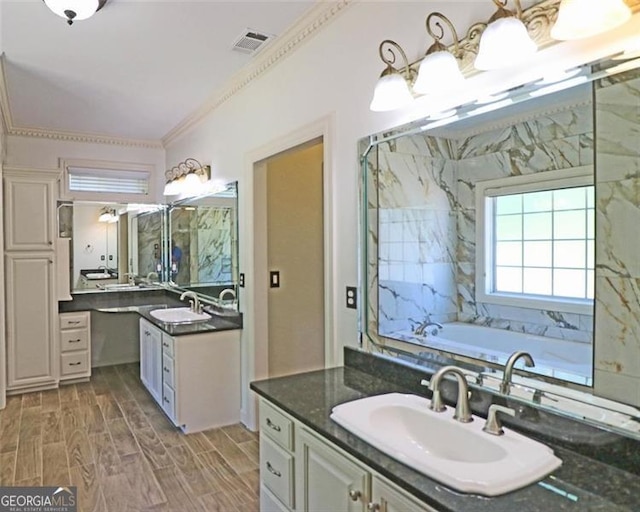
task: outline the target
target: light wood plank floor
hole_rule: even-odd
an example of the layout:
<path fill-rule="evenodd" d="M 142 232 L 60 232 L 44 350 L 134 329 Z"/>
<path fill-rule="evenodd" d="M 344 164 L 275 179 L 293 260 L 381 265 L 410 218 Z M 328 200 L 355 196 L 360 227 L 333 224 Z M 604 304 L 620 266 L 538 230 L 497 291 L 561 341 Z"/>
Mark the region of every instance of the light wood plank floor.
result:
<path fill-rule="evenodd" d="M 164 511 L 243 512 L 258 511 L 259 463 L 259 445 L 257 436 L 239 424 L 185 436 L 168 421 L 140 382 L 138 364 L 130 364 L 94 369 L 90 383 L 63 386 L 58 389 L 8 397 L 7 407 L 0 412 L 0 486 L 25 485 L 78 486 L 80 512 Z"/>

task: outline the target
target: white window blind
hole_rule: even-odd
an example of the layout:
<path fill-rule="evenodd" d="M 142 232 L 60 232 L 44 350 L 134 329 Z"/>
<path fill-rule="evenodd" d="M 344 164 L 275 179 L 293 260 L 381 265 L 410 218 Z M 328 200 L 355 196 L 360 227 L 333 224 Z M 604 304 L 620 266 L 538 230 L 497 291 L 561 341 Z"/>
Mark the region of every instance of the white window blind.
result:
<path fill-rule="evenodd" d="M 79 167 L 69 167 L 68 171 L 69 191 L 113 193 L 137 195 L 148 195 L 150 172 L 129 170 Z"/>

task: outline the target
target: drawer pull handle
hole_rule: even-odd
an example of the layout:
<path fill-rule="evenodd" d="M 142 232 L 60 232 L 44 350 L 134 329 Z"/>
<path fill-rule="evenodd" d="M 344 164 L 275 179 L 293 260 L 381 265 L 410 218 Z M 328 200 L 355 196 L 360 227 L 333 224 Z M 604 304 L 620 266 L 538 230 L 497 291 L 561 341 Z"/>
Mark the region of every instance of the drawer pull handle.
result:
<path fill-rule="evenodd" d="M 166 367 L 162 368 L 164 369 L 164 372 L 169 373 L 169 369 Z"/>
<path fill-rule="evenodd" d="M 272 466 L 270 462 L 267 461 L 266 466 L 268 471 L 277 477 L 281 477 L 282 476 L 281 472 L 277 470 Z"/>
<path fill-rule="evenodd" d="M 274 431 L 279 432 L 281 431 L 281 427 L 271 421 L 270 418 L 267 418 L 266 421 L 267 426 L 268 426 L 274 430 Z"/>
<path fill-rule="evenodd" d="M 81 342 L 81 339 L 76 339 L 72 340 L 69 340 L 69 343 L 76 343 Z"/>
<path fill-rule="evenodd" d="M 377 503 L 369 503 L 367 506 L 367 510 L 370 512 L 376 512 L 380 510 L 381 508 L 379 504 Z"/>
<path fill-rule="evenodd" d="M 80 362 L 74 362 L 72 363 L 68 363 L 70 367 L 71 366 L 77 366 L 83 364 Z"/>
<path fill-rule="evenodd" d="M 169 403 L 170 403 L 170 401 L 167 397 L 163 397 L 164 402 Z"/>
<path fill-rule="evenodd" d="M 360 491 L 356 490 L 350 490 L 349 493 L 349 497 L 352 501 L 356 502 L 357 501 L 361 498 L 362 494 Z"/>
<path fill-rule="evenodd" d="M 169 344 L 163 342 L 163 346 L 167 348 L 169 348 Z"/>
<path fill-rule="evenodd" d="M 80 324 L 82 322 L 80 321 L 73 321 L 69 320 L 68 323 L 74 325 Z"/>
<path fill-rule="evenodd" d="M 144 332 L 145 336 L 149 336 L 151 334 L 150 331 L 146 330 Z"/>

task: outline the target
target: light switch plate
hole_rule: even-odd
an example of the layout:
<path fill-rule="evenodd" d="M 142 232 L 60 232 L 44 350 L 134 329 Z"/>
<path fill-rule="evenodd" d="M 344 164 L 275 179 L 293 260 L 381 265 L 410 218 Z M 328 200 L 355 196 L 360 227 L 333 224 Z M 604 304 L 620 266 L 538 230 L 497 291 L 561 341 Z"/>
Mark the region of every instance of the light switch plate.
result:
<path fill-rule="evenodd" d="M 273 288 L 279 288 L 280 286 L 280 272 L 278 271 L 270 271 L 270 287 Z"/>
<path fill-rule="evenodd" d="M 350 309 L 357 309 L 357 288 L 348 286 L 346 288 L 346 307 Z"/>

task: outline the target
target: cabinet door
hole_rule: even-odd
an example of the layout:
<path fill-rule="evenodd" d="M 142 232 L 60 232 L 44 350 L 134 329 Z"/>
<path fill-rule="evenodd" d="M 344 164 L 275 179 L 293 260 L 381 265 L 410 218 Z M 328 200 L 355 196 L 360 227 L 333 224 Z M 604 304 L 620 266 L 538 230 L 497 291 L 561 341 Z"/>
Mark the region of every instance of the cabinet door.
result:
<path fill-rule="evenodd" d="M 55 209 L 55 181 L 51 179 L 44 179 L 36 177 L 16 176 L 6 176 L 5 181 L 5 249 L 9 251 L 17 250 L 22 251 L 36 251 L 41 250 L 52 251 L 55 235 L 54 215 Z"/>
<path fill-rule="evenodd" d="M 372 502 L 368 510 L 383 512 L 437 512 L 436 509 L 432 508 L 425 504 L 417 501 L 413 498 L 394 485 L 378 476 L 374 476 L 372 483 Z"/>
<path fill-rule="evenodd" d="M 355 512 L 365 511 L 369 493 L 370 475 L 366 468 L 350 460 L 323 442 L 303 430 L 300 437 L 300 463 L 298 467 L 298 479 L 302 493 L 297 510 L 304 512 L 319 512 L 328 511 Z"/>
<path fill-rule="evenodd" d="M 156 401 L 162 406 L 162 333 L 150 323 L 141 318 L 140 323 L 140 374 L 141 380 Z"/>
<path fill-rule="evenodd" d="M 55 297 L 53 253 L 14 253 L 6 256 L 6 284 L 8 388 L 16 389 L 55 383 L 58 377 L 57 350 L 57 317 Z"/>

